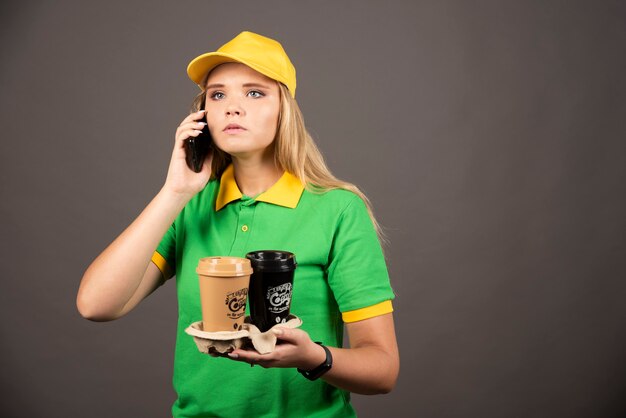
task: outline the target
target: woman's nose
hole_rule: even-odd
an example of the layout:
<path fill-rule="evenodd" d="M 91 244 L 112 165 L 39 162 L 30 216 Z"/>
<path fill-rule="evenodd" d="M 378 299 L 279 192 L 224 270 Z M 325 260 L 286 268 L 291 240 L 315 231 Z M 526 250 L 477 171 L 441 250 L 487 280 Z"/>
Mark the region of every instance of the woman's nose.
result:
<path fill-rule="evenodd" d="M 229 116 L 240 116 L 244 115 L 244 111 L 238 101 L 234 100 L 230 100 L 227 104 L 226 109 L 226 115 Z"/>

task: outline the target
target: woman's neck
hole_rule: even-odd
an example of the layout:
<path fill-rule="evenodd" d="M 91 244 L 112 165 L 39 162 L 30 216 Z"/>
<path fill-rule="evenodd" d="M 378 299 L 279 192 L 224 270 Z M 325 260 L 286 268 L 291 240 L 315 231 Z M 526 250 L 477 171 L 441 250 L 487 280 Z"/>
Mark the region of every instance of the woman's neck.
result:
<path fill-rule="evenodd" d="M 257 195 L 267 190 L 277 182 L 285 171 L 278 167 L 273 162 L 256 161 L 244 160 L 233 158 L 234 174 L 236 182 L 241 192 L 245 195 L 252 197 Z"/>

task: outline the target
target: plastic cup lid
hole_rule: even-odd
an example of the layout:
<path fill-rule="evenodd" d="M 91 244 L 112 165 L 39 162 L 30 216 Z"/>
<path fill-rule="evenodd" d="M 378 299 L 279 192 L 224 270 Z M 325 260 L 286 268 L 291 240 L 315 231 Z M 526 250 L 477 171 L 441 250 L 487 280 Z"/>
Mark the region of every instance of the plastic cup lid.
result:
<path fill-rule="evenodd" d="M 223 277 L 236 277 L 253 274 L 252 273 L 251 261 L 245 258 L 233 257 L 207 257 L 200 259 L 196 271 L 198 274 L 210 276 Z"/>
<path fill-rule="evenodd" d="M 256 271 L 279 272 L 290 271 L 295 269 L 297 265 L 296 261 L 295 254 L 286 251 L 270 250 L 259 250 L 247 254 L 246 258 L 250 260 L 252 264 L 252 268 Z"/>

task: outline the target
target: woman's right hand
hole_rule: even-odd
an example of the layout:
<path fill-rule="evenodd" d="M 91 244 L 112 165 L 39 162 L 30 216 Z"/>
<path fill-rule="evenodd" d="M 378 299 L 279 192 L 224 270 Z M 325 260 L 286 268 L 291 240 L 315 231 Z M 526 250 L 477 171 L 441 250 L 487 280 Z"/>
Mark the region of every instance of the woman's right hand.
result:
<path fill-rule="evenodd" d="M 209 152 L 203 164 L 202 170 L 198 173 L 195 172 L 188 167 L 186 163 L 186 157 L 184 143 L 189 137 L 196 137 L 200 134 L 205 122 L 203 120 L 206 111 L 202 110 L 190 114 L 184 119 L 176 130 L 174 150 L 173 151 L 164 188 L 171 192 L 185 196 L 190 199 L 205 187 L 211 175 L 211 170 L 212 154 Z"/>

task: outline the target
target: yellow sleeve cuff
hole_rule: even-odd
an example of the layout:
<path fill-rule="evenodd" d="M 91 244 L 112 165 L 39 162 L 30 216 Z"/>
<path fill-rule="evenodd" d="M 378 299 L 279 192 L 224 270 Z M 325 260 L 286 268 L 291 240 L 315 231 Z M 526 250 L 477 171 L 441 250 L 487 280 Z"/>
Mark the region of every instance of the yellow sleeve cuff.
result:
<path fill-rule="evenodd" d="M 163 276 L 164 280 L 167 280 L 173 276 L 173 272 L 171 268 L 164 257 L 159 253 L 155 251 L 152 256 L 151 260 L 157 267 L 161 272 Z"/>
<path fill-rule="evenodd" d="M 377 304 L 363 308 L 342 313 L 342 318 L 345 323 L 347 323 L 359 321 L 386 314 L 393 312 L 392 300 L 388 300 Z"/>

